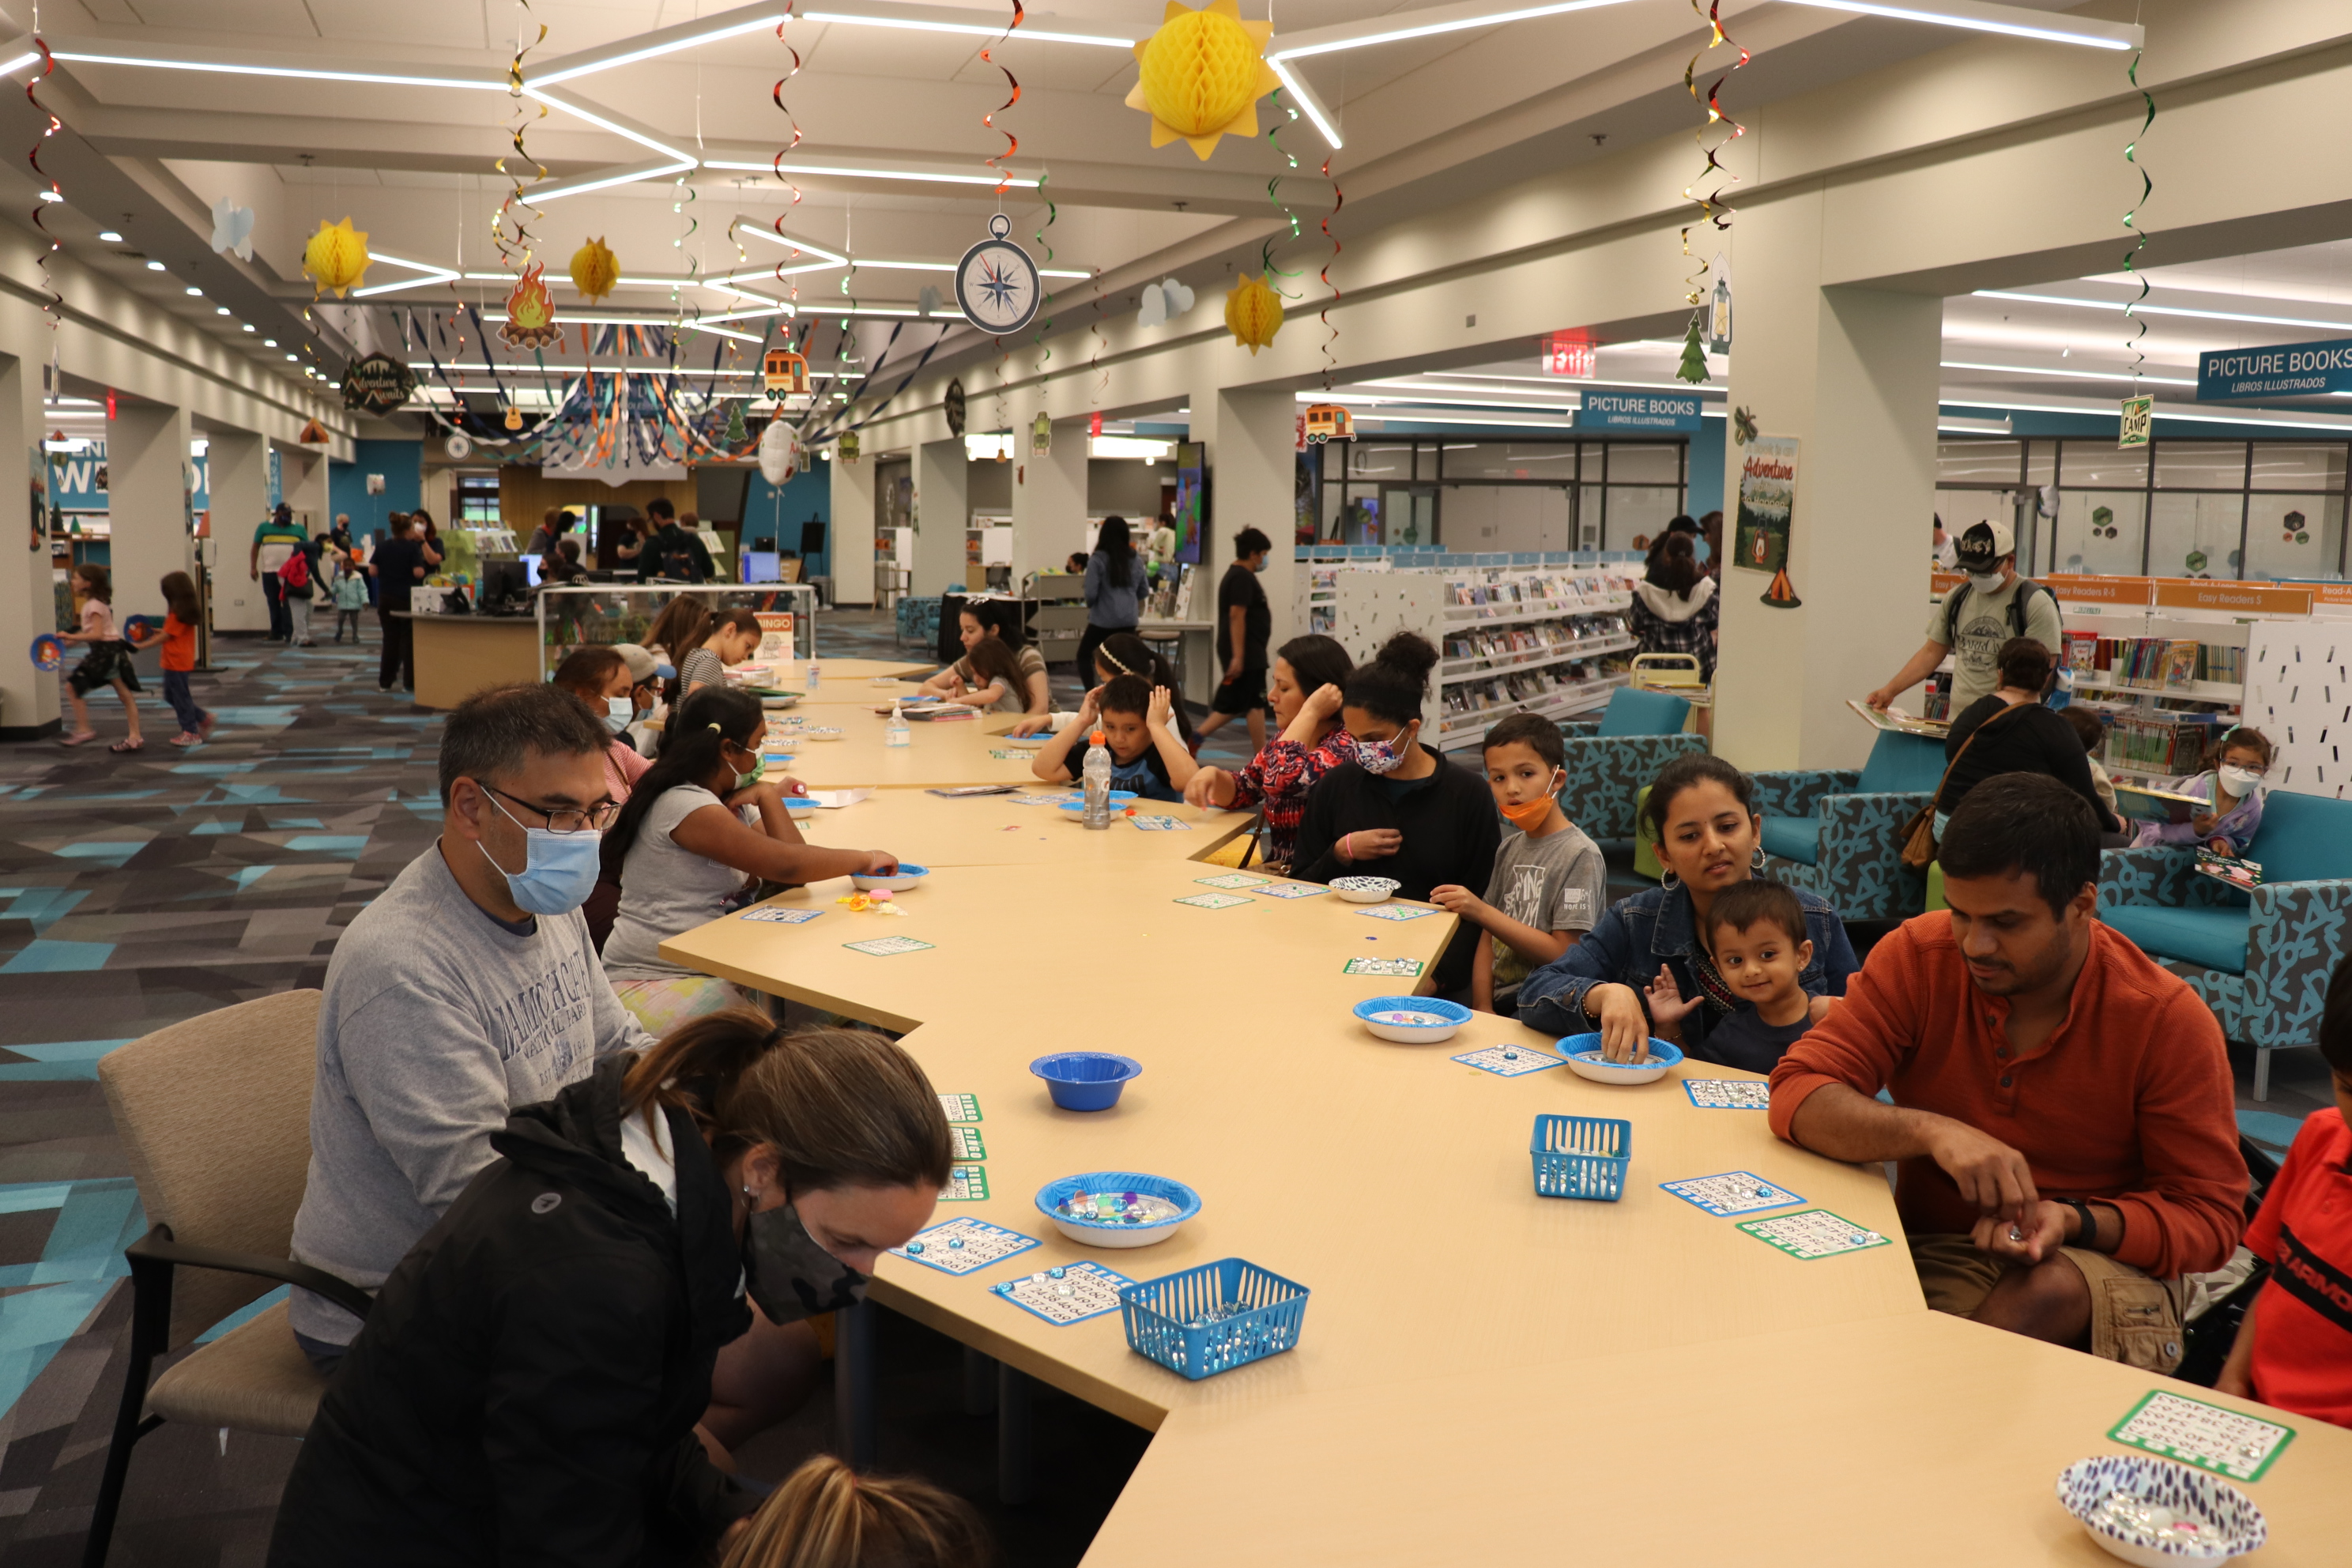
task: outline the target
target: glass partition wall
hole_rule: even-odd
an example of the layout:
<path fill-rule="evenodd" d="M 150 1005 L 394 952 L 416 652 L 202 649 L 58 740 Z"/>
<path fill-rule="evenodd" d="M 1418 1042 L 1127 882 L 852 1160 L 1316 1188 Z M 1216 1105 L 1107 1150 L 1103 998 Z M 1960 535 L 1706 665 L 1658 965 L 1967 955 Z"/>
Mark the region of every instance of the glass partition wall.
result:
<path fill-rule="evenodd" d="M 1630 549 L 1654 536 L 1686 505 L 1687 472 L 1685 440 L 1511 440 L 1361 436 L 1314 447 L 1300 457 L 1299 542 L 1316 542 L 1375 545 L 1438 545 L 1463 552 Z"/>

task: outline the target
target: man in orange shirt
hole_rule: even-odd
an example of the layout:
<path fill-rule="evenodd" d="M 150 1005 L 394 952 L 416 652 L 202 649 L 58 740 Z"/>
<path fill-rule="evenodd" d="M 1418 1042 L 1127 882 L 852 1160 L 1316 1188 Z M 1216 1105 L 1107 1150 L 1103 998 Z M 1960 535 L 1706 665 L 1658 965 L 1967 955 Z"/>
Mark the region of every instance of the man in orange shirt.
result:
<path fill-rule="evenodd" d="M 2237 1150 L 2231 1077 L 2219 1025 L 2187 985 L 2095 918 L 2099 829 L 2086 803 L 2051 777 L 2011 773 L 1979 784 L 1952 816 L 1940 851 L 1949 910 L 1912 919 L 1879 942 L 1830 1016 L 1790 1048 L 1771 1075 L 1770 1126 L 1779 1137 L 1841 1161 L 1900 1161 L 1896 1196 L 1922 1288 L 1932 1308 L 2156 1371 L 2170 1372 L 2182 1355 L 2182 1275 L 2221 1268 L 2240 1239 L 2249 1177 Z"/>

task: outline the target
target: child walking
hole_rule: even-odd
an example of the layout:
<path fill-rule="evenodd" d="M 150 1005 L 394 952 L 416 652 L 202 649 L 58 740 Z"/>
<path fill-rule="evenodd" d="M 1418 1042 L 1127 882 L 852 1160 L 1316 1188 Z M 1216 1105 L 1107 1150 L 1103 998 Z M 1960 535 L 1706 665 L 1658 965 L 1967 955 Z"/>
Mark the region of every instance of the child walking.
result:
<path fill-rule="evenodd" d="M 74 720 L 74 731 L 61 740 L 63 745 L 79 746 L 99 738 L 89 721 L 85 698 L 93 689 L 110 685 L 123 702 L 127 722 L 127 737 L 108 748 L 115 753 L 136 752 L 144 747 L 133 693 L 141 689 L 130 649 L 119 636 L 111 605 L 110 574 L 106 567 L 89 563 L 73 568 L 72 577 L 83 597 L 79 630 L 58 634 L 63 642 L 85 644 L 89 650 L 68 677 L 68 697 Z"/>
<path fill-rule="evenodd" d="M 2221 735 L 2218 765 L 2175 786 L 2178 792 L 2212 803 L 2209 811 L 2193 813 L 2189 823 L 2147 823 L 2139 827 L 2133 847 L 2164 844 L 2196 844 L 2230 857 L 2243 857 L 2263 819 L 2264 778 L 2273 756 L 2273 744 L 2259 731 L 2241 725 Z"/>
<path fill-rule="evenodd" d="M 1528 973 L 1559 958 L 1596 923 L 1607 903 L 1605 863 L 1600 847 L 1569 820 L 1557 801 L 1564 782 L 1565 748 L 1559 727 L 1548 719 L 1521 713 L 1501 721 L 1485 736 L 1483 757 L 1495 803 L 1508 826 L 1496 851 L 1485 899 L 1456 883 L 1433 888 L 1429 900 L 1481 930 L 1472 970 L 1471 1005 L 1478 1010 L 1515 1016 L 1517 990 Z"/>
<path fill-rule="evenodd" d="M 139 646 L 142 647 L 160 642 L 162 647 L 163 695 L 178 718 L 181 729 L 170 743 L 184 748 L 198 745 L 210 737 L 216 717 L 200 708 L 194 700 L 189 678 L 195 666 L 196 628 L 201 613 L 193 579 L 184 571 L 164 574 L 160 586 L 168 609 L 162 629 Z"/>
<path fill-rule="evenodd" d="M 337 645 L 342 643 L 344 629 L 349 626 L 353 645 L 361 644 L 361 615 L 369 604 L 366 575 L 358 563 L 355 555 L 347 555 L 333 584 L 332 600 L 336 612 L 336 626 L 333 640 Z"/>

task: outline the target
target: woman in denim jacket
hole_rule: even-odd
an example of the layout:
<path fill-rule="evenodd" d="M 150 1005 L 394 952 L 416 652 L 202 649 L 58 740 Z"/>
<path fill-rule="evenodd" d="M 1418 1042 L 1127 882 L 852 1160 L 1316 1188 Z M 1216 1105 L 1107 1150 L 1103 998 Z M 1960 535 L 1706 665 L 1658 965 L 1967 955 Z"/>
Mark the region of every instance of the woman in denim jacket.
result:
<path fill-rule="evenodd" d="M 1709 1060 L 1706 1040 L 1713 1023 L 1737 1009 L 1753 1009 L 1724 983 L 1712 963 L 1704 921 L 1717 893 L 1761 868 L 1760 818 L 1752 809 L 1752 784 L 1738 768 L 1712 755 L 1678 758 L 1662 771 L 1644 802 L 1640 820 L 1666 871 L 1661 886 L 1620 901 L 1568 952 L 1528 977 L 1520 990 L 1519 1018 L 1536 1029 L 1563 1036 L 1600 1031 L 1608 1060 L 1633 1060 L 1653 1032 L 1649 1006 L 1655 999 L 1667 1017 L 1679 1017 L 1685 1047 L 1694 1059 Z M 1800 976 L 1806 993 L 1839 997 L 1859 965 L 1836 910 L 1818 896 L 1799 890 L 1813 956 Z"/>

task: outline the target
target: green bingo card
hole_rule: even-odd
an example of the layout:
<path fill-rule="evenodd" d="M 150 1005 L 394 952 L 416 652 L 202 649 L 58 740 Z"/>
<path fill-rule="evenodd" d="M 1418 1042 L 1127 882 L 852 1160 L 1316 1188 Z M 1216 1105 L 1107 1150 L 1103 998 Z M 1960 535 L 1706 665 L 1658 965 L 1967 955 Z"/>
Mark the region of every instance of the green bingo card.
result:
<path fill-rule="evenodd" d="M 2112 1440 L 2241 1481 L 2250 1482 L 2259 1479 L 2294 1436 L 2294 1429 L 2230 1409 L 2165 1391 L 2151 1391 L 2107 1434 Z"/>

